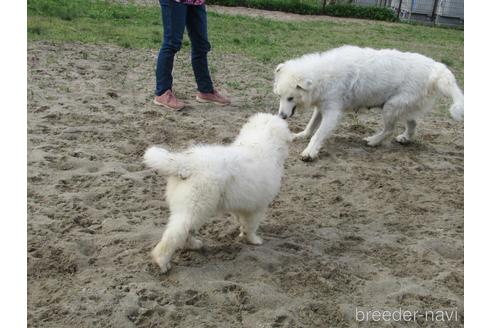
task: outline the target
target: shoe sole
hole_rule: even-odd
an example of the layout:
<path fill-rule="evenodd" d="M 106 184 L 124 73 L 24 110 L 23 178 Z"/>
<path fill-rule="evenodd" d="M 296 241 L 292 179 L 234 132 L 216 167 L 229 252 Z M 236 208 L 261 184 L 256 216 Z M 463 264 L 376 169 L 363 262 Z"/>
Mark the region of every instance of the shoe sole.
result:
<path fill-rule="evenodd" d="M 174 111 L 179 111 L 185 107 L 186 106 L 183 106 L 179 108 L 174 108 L 159 102 L 154 99 L 153 102 L 155 104 L 166 108 Z"/>
<path fill-rule="evenodd" d="M 210 100 L 203 99 L 198 97 L 199 96 L 196 96 L 196 100 L 199 102 L 204 103 L 212 103 L 216 104 L 220 106 L 225 106 L 231 104 L 229 103 L 223 103 L 217 102 Z"/>

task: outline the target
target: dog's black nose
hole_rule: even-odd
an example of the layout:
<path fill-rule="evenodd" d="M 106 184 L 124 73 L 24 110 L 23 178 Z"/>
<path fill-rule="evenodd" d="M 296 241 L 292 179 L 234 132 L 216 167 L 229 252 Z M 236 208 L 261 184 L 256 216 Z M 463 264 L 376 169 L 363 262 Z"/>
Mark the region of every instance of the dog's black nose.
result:
<path fill-rule="evenodd" d="M 279 112 L 279 116 L 283 119 L 285 119 L 283 120 L 287 119 L 287 115 L 285 113 L 281 112 L 280 114 Z"/>

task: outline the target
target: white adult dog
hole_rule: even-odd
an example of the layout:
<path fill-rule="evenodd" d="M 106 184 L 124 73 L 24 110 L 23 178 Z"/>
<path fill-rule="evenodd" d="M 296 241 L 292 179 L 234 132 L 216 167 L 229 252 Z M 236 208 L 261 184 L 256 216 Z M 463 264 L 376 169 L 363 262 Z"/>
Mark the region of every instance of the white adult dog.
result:
<path fill-rule="evenodd" d="M 384 127 L 382 131 L 365 139 L 370 146 L 376 146 L 393 133 L 396 124 L 399 119 L 406 120 L 406 130 L 395 139 L 403 144 L 410 142 L 415 131 L 416 121 L 420 114 L 432 109 L 437 98 L 441 95 L 452 97 L 453 103 L 449 110 L 454 119 L 461 120 L 464 112 L 464 97 L 452 73 L 442 64 L 422 55 L 394 50 L 379 50 L 349 46 L 344 46 L 326 52 L 305 55 L 278 65 L 275 73 L 274 92 L 280 96 L 279 115 L 285 119 L 293 115 L 296 108 L 313 109 L 313 114 L 304 131 L 294 135 L 294 139 L 312 137 L 307 147 L 301 154 L 301 160 L 308 161 L 315 159 L 325 139 L 332 133 L 342 112 L 347 109 L 355 109 L 363 107 L 382 107 L 384 123 Z"/>
<path fill-rule="evenodd" d="M 186 247 L 196 250 L 202 246 L 202 242 L 189 234 L 196 230 L 212 216 L 222 213 L 230 213 L 238 218 L 240 225 L 240 237 L 252 244 L 262 244 L 262 240 L 256 233 L 259 223 L 264 217 L 268 206 L 279 192 L 284 162 L 288 155 L 288 147 L 293 138 L 285 120 L 276 115 L 261 113 L 255 115 L 244 125 L 235 141 L 229 145 L 202 145 L 193 147 L 181 153 L 172 153 L 162 148 L 152 147 L 147 150 L 144 156 L 144 162 L 167 177 L 167 189 L 166 196 L 171 214 L 161 240 L 153 250 L 151 254 L 164 273 L 169 270 L 171 257 L 178 248 Z"/>

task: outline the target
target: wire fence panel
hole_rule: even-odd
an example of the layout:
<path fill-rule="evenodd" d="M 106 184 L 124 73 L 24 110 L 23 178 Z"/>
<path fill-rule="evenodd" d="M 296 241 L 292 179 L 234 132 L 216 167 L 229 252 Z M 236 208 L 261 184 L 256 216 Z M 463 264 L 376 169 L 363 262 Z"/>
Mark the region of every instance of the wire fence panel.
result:
<path fill-rule="evenodd" d="M 462 0 L 441 0 L 438 9 L 437 13 L 441 16 L 452 17 L 458 17 L 462 19 L 464 19 L 464 1 Z"/>
<path fill-rule="evenodd" d="M 459 26 L 464 26 L 464 0 L 354 0 L 350 2 L 355 5 L 370 6 L 385 6 L 391 8 L 399 15 L 400 19 L 440 25 Z"/>

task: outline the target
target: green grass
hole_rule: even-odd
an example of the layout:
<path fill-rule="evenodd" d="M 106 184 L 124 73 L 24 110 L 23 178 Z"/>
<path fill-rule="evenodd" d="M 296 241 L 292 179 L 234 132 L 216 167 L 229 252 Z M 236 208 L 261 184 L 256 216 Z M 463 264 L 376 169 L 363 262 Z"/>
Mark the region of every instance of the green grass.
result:
<path fill-rule="evenodd" d="M 345 44 L 349 44 L 379 48 L 395 48 L 406 51 L 415 51 L 429 56 L 450 66 L 459 79 L 463 83 L 463 54 L 464 32 L 459 30 L 395 23 L 371 22 L 354 20 L 285 22 L 275 21 L 260 18 L 236 17 L 209 12 L 209 37 L 214 52 L 241 54 L 272 66 L 282 61 L 308 52 L 321 51 Z M 28 40 L 76 41 L 91 43 L 112 43 L 128 48 L 160 48 L 162 30 L 159 6 L 147 7 L 130 5 L 126 6 L 97 1 L 83 0 L 28 0 Z M 189 41 L 185 39 L 183 51 L 189 49 Z"/>
<path fill-rule="evenodd" d="M 280 11 L 300 14 L 319 15 L 324 15 L 340 17 L 349 17 L 389 21 L 398 21 L 398 18 L 392 9 L 386 7 L 370 6 L 361 6 L 356 4 L 338 3 L 329 5 L 327 0 L 327 4 L 324 8 L 321 1 L 311 0 L 208 0 L 208 4 L 214 4 L 226 6 L 240 6 L 267 10 Z"/>

